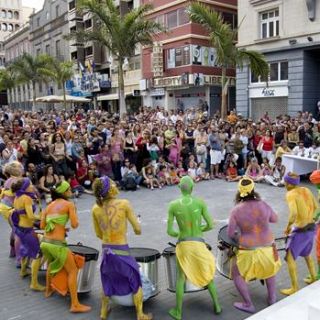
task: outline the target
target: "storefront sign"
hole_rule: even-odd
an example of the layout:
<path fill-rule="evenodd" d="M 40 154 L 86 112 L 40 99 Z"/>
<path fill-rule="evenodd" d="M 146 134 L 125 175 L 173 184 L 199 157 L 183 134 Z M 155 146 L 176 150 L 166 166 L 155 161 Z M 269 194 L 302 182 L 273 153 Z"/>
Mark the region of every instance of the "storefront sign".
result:
<path fill-rule="evenodd" d="M 153 71 L 154 77 L 162 77 L 163 75 L 163 49 L 162 44 L 156 42 L 153 47 L 152 59 Z"/>
<path fill-rule="evenodd" d="M 150 96 L 164 96 L 165 94 L 165 89 L 163 88 L 156 88 L 150 91 Z"/>
<path fill-rule="evenodd" d="M 154 79 L 154 87 L 174 87 L 181 86 L 189 84 L 189 74 L 187 79 L 186 77 L 186 74 L 181 75 L 183 76 L 178 76 L 163 78 L 158 78 Z"/>
<path fill-rule="evenodd" d="M 249 91 L 249 97 L 252 98 L 259 98 L 278 97 L 284 97 L 288 96 L 288 87 L 286 86 L 274 86 L 270 87 L 264 87 L 250 88 Z"/>

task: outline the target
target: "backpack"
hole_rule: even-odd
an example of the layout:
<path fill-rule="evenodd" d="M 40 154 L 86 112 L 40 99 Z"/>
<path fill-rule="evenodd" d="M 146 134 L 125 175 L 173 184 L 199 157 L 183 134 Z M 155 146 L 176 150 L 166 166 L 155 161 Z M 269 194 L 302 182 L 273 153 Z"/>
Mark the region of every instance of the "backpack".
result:
<path fill-rule="evenodd" d="M 137 185 L 135 180 L 134 177 L 130 176 L 128 176 L 125 180 L 123 186 L 124 189 L 128 191 L 128 190 L 135 191 L 137 189 Z"/>

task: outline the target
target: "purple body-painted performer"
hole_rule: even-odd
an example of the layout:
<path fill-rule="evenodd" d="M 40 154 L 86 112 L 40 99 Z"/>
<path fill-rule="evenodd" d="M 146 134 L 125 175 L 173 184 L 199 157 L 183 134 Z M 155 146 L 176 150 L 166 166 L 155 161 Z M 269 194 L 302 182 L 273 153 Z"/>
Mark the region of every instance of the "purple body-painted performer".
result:
<path fill-rule="evenodd" d="M 232 276 L 236 287 L 243 298 L 244 302 L 237 302 L 233 304 L 236 308 L 246 312 L 252 313 L 255 311 L 246 282 L 255 279 L 262 279 L 266 280 L 268 292 L 268 302 L 270 305 L 276 302 L 275 274 L 280 270 L 281 263 L 274 245 L 274 238 L 269 226 L 270 223 L 276 223 L 278 219 L 276 213 L 272 210 L 270 206 L 260 199 L 259 195 L 254 190 L 254 181 L 245 176 L 239 183 L 236 198 L 236 205 L 231 212 L 228 228 L 228 236 L 233 239 L 238 243 L 238 248 L 235 259 L 233 259 L 232 272 Z"/>
<path fill-rule="evenodd" d="M 97 202 L 92 211 L 94 227 L 97 237 L 101 239 L 103 244 L 103 259 L 100 268 L 103 291 L 101 312 L 100 319 L 106 319 L 108 315 L 109 298 L 114 295 L 121 296 L 132 294 L 138 320 L 148 320 L 152 319 L 152 314 L 143 314 L 143 296 L 141 280 L 138 265 L 134 258 L 130 256 L 129 249 L 127 242 L 127 220 L 131 224 L 136 234 L 141 234 L 141 228 L 133 211 L 128 201 L 123 199 L 116 199 L 119 192 L 114 182 L 106 176 L 96 180 L 93 185 L 93 189 Z"/>

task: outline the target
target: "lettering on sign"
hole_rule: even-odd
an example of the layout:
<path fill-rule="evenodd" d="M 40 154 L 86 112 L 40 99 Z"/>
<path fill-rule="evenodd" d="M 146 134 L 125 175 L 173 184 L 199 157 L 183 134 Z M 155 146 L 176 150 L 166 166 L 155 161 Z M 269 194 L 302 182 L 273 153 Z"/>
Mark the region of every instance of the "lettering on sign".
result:
<path fill-rule="evenodd" d="M 265 88 L 267 87 L 263 88 L 262 93 L 263 96 L 266 97 L 271 97 L 275 96 L 275 89 Z"/>

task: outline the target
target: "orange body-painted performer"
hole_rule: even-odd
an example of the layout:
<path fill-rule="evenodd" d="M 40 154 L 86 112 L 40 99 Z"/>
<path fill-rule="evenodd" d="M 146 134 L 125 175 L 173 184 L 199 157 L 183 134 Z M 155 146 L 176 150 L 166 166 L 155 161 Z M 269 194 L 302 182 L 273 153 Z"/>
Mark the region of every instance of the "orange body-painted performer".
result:
<path fill-rule="evenodd" d="M 69 220 L 73 229 L 77 228 L 79 224 L 75 205 L 67 199 L 72 195 L 70 185 L 65 181 L 58 184 L 52 192 L 52 198 L 53 200 L 44 211 L 41 218 L 41 229 L 45 229 L 45 233 L 41 243 L 41 249 L 45 257 L 48 261 L 46 294 L 48 298 L 55 290 L 64 296 L 69 290 L 71 298 L 71 303 L 70 312 L 87 312 L 91 310 L 91 307 L 81 304 L 78 299 L 77 290 L 77 283 L 78 269 L 82 267 L 84 262 L 82 257 L 73 254 L 67 246 L 65 239 L 67 230 L 66 225 Z"/>

